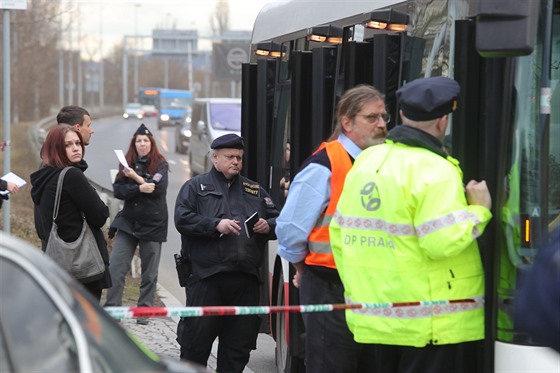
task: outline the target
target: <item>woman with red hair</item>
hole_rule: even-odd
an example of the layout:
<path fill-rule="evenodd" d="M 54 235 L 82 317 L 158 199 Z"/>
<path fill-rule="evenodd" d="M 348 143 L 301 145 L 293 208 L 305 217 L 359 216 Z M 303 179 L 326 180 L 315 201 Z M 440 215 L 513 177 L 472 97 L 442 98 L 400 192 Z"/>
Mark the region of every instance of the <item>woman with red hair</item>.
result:
<path fill-rule="evenodd" d="M 108 267 L 109 259 L 105 238 L 101 229 L 109 216 L 109 209 L 100 198 L 83 173 L 89 167 L 83 158 L 85 149 L 81 134 L 73 126 L 62 124 L 53 127 L 49 132 L 46 138 L 41 152 L 42 164 L 40 168 L 30 176 L 32 186 L 31 193 L 32 199 L 35 205 L 35 224 L 36 230 L 42 242 L 42 250 L 45 251 L 53 221 L 53 212 L 59 174 L 65 167 L 71 167 L 64 176 L 58 214 L 56 220 L 59 235 L 64 241 L 69 242 L 75 241 L 81 234 L 84 218 L 89 225 L 94 235 L 99 249 L 105 263 L 106 270 L 102 278 L 94 281 L 83 284 L 98 301 L 101 297 L 102 289 L 111 287 L 111 280 Z"/>
<path fill-rule="evenodd" d="M 128 150 L 125 157 L 129 167 L 119 166 L 119 171 L 113 184 L 114 197 L 124 200 L 124 206 L 111 225 L 110 236 L 116 232 L 112 247 L 111 259 L 111 274 L 113 281 L 113 287 L 108 290 L 105 306 L 121 306 L 126 274 L 129 272 L 133 256 L 137 246 L 139 246 L 142 276 L 138 306 L 153 306 L 156 290 L 162 242 L 167 241 L 168 221 L 168 215 L 166 197 L 168 182 L 168 164 L 164 157 L 159 151 L 152 134 L 145 125 L 141 124 L 131 139 Z M 137 323 L 144 325 L 148 324 L 148 319 L 138 318 Z"/>

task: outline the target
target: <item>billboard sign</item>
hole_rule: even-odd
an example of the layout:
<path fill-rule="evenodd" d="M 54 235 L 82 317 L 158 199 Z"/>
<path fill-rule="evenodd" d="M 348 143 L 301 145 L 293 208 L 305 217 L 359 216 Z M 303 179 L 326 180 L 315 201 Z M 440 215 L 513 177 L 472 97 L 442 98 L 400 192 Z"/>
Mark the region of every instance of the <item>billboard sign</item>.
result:
<path fill-rule="evenodd" d="M 249 61 L 248 51 L 250 46 L 250 40 L 245 41 L 226 41 L 218 42 L 213 44 L 213 70 L 215 78 L 229 80 L 241 80 L 241 64 Z"/>

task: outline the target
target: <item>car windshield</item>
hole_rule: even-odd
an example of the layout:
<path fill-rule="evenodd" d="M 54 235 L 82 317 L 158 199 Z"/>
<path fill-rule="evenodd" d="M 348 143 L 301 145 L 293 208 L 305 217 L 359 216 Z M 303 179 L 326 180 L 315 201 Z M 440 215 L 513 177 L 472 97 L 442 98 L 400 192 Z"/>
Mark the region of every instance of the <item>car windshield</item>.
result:
<path fill-rule="evenodd" d="M 175 97 L 161 97 L 161 107 L 164 108 L 183 108 L 187 107 L 191 103 L 191 99 L 189 98 Z"/>
<path fill-rule="evenodd" d="M 141 104 L 130 103 L 132 104 L 127 104 L 127 109 L 139 109 L 141 108 Z"/>
<path fill-rule="evenodd" d="M 241 131 L 241 105 L 238 103 L 213 103 L 210 107 L 210 118 L 209 122 L 211 123 L 212 127 L 218 130 L 237 131 Z"/>

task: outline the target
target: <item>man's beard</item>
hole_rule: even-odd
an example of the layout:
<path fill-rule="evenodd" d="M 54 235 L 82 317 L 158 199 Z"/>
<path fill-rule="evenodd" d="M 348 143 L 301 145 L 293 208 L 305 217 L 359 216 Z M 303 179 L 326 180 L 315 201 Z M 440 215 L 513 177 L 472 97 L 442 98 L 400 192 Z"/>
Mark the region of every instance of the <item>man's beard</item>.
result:
<path fill-rule="evenodd" d="M 385 129 L 384 129 L 377 131 L 377 132 L 374 137 L 373 144 L 371 145 L 376 145 L 384 143 L 384 141 L 387 135 L 387 130 Z"/>

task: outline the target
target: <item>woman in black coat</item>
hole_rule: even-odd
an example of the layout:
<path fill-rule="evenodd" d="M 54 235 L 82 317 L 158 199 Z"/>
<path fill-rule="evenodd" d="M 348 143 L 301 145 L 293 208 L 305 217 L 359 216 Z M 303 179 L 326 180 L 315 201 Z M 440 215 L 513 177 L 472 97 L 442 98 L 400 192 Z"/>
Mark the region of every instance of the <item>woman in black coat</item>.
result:
<path fill-rule="evenodd" d="M 121 306 L 126 274 L 129 272 L 133 256 L 137 246 L 139 246 L 142 276 L 138 306 L 153 306 L 157 286 L 158 270 L 160 259 L 162 242 L 167 241 L 168 221 L 168 214 L 166 198 L 166 194 L 168 183 L 168 163 L 160 152 L 151 132 L 142 124 L 133 135 L 125 157 L 129 167 L 119 166 L 119 171 L 113 184 L 114 197 L 124 200 L 124 206 L 115 219 L 111 226 L 111 232 L 117 232 L 112 244 L 111 261 L 111 276 L 113 280 L 113 287 L 108 290 L 105 306 Z M 139 324 L 148 324 L 148 319 L 136 319 Z"/>
<path fill-rule="evenodd" d="M 35 205 L 35 224 L 36 230 L 42 242 L 42 250 L 45 251 L 51 229 L 54 204 L 59 174 L 65 167 L 72 166 L 65 175 L 63 183 L 58 215 L 56 220 L 59 235 L 64 241 L 69 242 L 75 241 L 81 233 L 84 216 L 94 235 L 106 268 L 104 275 L 101 279 L 83 284 L 97 300 L 101 298 L 102 289 L 111 287 L 111 281 L 109 269 L 109 258 L 106 241 L 101 229 L 109 216 L 109 209 L 100 198 L 83 173 L 89 167 L 83 159 L 85 149 L 81 135 L 76 129 L 68 125 L 55 125 L 49 132 L 41 152 L 42 164 L 39 170 L 31 174 L 30 178 L 32 186 L 31 193 L 32 199 Z"/>

